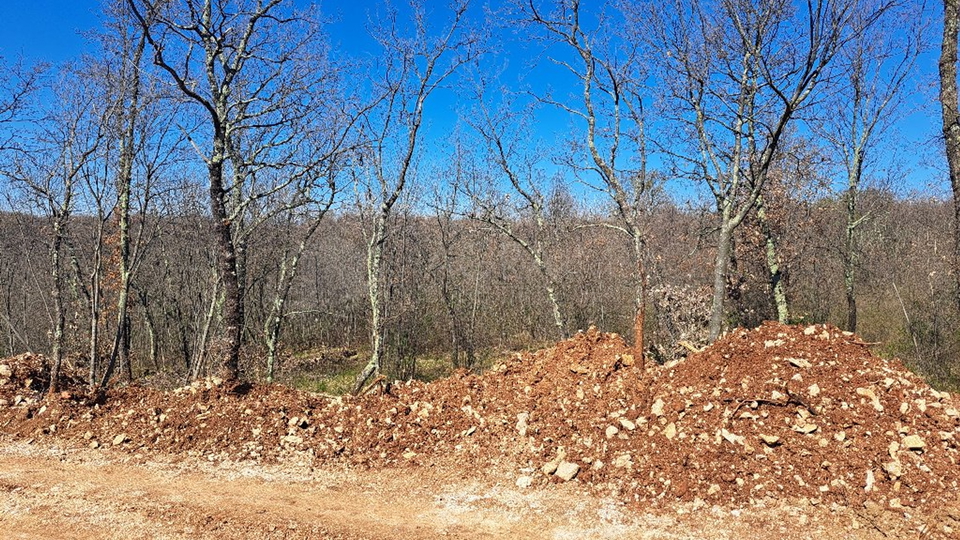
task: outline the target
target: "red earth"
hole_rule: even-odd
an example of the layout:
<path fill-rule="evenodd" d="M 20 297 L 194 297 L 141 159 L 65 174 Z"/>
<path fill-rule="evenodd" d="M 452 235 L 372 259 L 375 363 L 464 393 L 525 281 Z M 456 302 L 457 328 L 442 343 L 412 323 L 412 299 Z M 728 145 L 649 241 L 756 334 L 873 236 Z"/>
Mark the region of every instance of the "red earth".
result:
<path fill-rule="evenodd" d="M 30 353 L 0 361 L 0 503 L 0 524 L 28 539 L 61 528 L 40 509 L 85 502 L 119 484 L 160 486 L 128 501 L 116 521 L 144 524 L 128 533 L 156 537 L 164 519 L 174 520 L 179 537 L 432 538 L 443 532 L 464 538 L 536 537 L 549 530 L 556 537 L 637 538 L 738 537 L 960 538 L 960 448 L 960 402 L 956 395 L 936 391 L 897 361 L 876 357 L 858 337 L 829 326 L 790 326 L 768 323 L 755 330 L 735 330 L 704 351 L 665 366 L 640 366 L 621 337 L 591 329 L 544 351 L 514 355 L 483 374 L 460 372 L 439 381 L 392 383 L 362 397 L 330 397 L 273 385 L 233 386 L 211 378 L 170 392 L 135 385 L 113 388 L 96 398 L 86 394 L 80 377 L 68 377 L 62 394 L 43 396 L 48 374 L 45 358 Z M 10 513 L 28 495 L 43 500 L 47 485 L 68 485 L 75 495 L 32 507 L 34 513 Z M 184 490 L 217 495 L 164 515 L 163 501 Z M 316 515 L 276 502 L 289 482 L 290 495 L 322 513 Z M 552 507 L 577 506 L 587 509 L 564 518 L 537 510 L 531 501 Z M 169 464 L 188 464 L 192 473 L 156 484 Z M 115 537 L 82 520 L 75 538 Z M 224 469 L 269 478 L 257 484 L 221 474 Z M 116 477 L 101 486 L 95 479 L 102 459 Z M 334 475 L 342 492 L 310 489 Z M 334 517 L 308 528 L 324 511 Z M 222 519 L 234 526 L 216 528 L 209 524 Z M 461 509 L 447 508 L 459 496 Z M 281 527 L 288 517 L 295 529 Z"/>

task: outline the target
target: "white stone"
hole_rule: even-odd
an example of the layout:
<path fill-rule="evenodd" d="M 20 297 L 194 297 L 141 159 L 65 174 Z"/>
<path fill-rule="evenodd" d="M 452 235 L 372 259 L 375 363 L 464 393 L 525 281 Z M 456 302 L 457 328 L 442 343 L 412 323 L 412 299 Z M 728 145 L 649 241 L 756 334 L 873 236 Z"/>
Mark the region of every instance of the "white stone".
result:
<path fill-rule="evenodd" d="M 517 419 L 516 428 L 520 437 L 525 437 L 527 433 L 528 427 L 528 420 L 531 414 L 524 412 L 517 414 Z"/>
<path fill-rule="evenodd" d="M 651 407 L 651 413 L 658 417 L 663 415 L 664 411 L 664 404 L 663 400 L 658 398 Z"/>
<path fill-rule="evenodd" d="M 921 450 L 925 447 L 925 443 L 921 437 L 917 435 L 910 435 L 903 438 L 902 442 L 902 446 L 910 450 Z"/>
<path fill-rule="evenodd" d="M 578 464 L 571 462 L 563 461 L 558 466 L 556 470 L 555 475 L 565 481 L 569 481 L 576 477 L 580 469 Z"/>
<path fill-rule="evenodd" d="M 777 436 L 761 434 L 760 437 L 763 442 L 769 446 L 777 446 L 780 442 L 780 438 Z"/>

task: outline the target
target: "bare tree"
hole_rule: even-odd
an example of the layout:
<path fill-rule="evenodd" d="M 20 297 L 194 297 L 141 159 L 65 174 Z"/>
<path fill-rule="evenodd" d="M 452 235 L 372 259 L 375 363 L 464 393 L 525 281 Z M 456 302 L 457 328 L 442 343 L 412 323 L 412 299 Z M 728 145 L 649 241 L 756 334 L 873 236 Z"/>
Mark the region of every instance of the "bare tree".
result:
<path fill-rule="evenodd" d="M 847 39 L 853 17 L 875 17 L 877 12 L 860 13 L 867 7 L 858 2 L 812 1 L 800 6 L 773 0 L 730 0 L 681 2 L 677 0 L 666 3 L 647 3 L 634 12 L 634 20 L 639 23 L 656 60 L 661 62 L 669 105 L 664 109 L 683 137 L 693 142 L 690 149 L 667 148 L 683 174 L 703 180 L 715 200 L 718 223 L 718 238 L 710 328 L 710 339 L 715 339 L 723 328 L 724 304 L 734 231 L 756 206 L 787 127 L 820 83 Z M 786 297 L 775 298 L 785 309 Z"/>
<path fill-rule="evenodd" d="M 66 265 L 71 256 L 68 249 L 71 219 L 75 211 L 77 190 L 85 178 L 95 174 L 94 161 L 103 139 L 103 110 L 98 100 L 102 90 L 90 77 L 85 77 L 83 66 L 68 66 L 61 70 L 48 89 L 56 98 L 50 102 L 54 104 L 26 129 L 20 131 L 22 140 L 9 142 L 13 151 L 8 163 L 4 164 L 4 175 L 23 191 L 28 202 L 46 218 L 50 229 L 48 245 L 52 286 L 51 299 L 54 306 L 51 324 L 51 367 L 49 392 L 57 392 L 61 367 L 65 352 L 65 331 L 68 306 L 64 288 L 68 273 Z"/>
<path fill-rule="evenodd" d="M 293 239 L 292 246 L 289 238 L 283 245 L 271 304 L 264 322 L 264 342 L 267 351 L 266 364 L 266 378 L 268 382 L 273 382 L 275 376 L 279 344 L 283 322 L 286 316 L 287 304 L 291 289 L 298 274 L 301 261 L 308 245 L 334 203 L 338 191 L 336 181 L 337 170 L 332 165 L 327 172 L 327 190 L 323 199 L 317 199 L 315 193 L 316 189 L 313 180 L 293 191 L 296 197 L 304 198 L 307 202 L 298 202 L 295 207 L 281 216 L 285 223 L 280 227 Z M 337 139 L 338 144 L 344 139 Z"/>
<path fill-rule="evenodd" d="M 940 91 L 940 100 L 942 111 L 942 128 L 954 205 L 954 260 L 953 271 L 956 281 L 955 298 L 958 309 L 960 309 L 960 103 L 958 103 L 957 74 L 958 48 L 958 29 L 960 29 L 960 3 L 956 0 L 944 0 L 943 33 L 939 63 Z"/>
<path fill-rule="evenodd" d="M 437 190 L 432 206 L 437 244 L 433 254 L 439 260 L 430 267 L 439 290 L 440 298 L 450 322 L 451 353 L 452 363 L 455 368 L 473 368 L 476 364 L 477 358 L 475 340 L 478 283 L 481 264 L 480 257 L 473 257 L 473 287 L 467 287 L 471 283 L 457 282 L 454 274 L 456 270 L 455 260 L 470 259 L 459 254 L 463 243 L 467 242 L 471 229 L 467 225 L 468 221 L 460 218 L 462 214 L 461 190 L 457 172 L 459 168 L 458 160 L 454 160 L 452 175 L 455 181 L 447 190 Z"/>
<path fill-rule="evenodd" d="M 459 147 L 457 159 L 463 188 L 471 200 L 470 217 L 490 225 L 524 250 L 536 268 L 552 308 L 553 319 L 559 340 L 568 337 L 568 331 L 559 296 L 558 283 L 553 269 L 549 268 L 548 249 L 557 243 L 559 230 L 556 223 L 548 219 L 547 196 L 548 183 L 547 174 L 538 163 L 540 153 L 536 147 L 529 126 L 535 125 L 534 110 L 529 107 L 518 107 L 513 98 L 504 96 L 497 110 L 492 110 L 485 95 L 485 82 L 479 81 L 476 99 L 478 104 L 466 121 L 481 137 L 487 153 L 482 159 Z"/>
<path fill-rule="evenodd" d="M 469 31 L 466 20 L 468 1 L 458 0 L 451 7 L 451 16 L 442 29 L 434 31 L 431 27 L 424 3 L 416 2 L 411 5 L 410 36 L 400 24 L 398 12 L 391 11 L 384 27 L 376 29 L 374 37 L 382 49 L 381 65 L 372 71 L 370 84 L 375 90 L 374 107 L 365 116 L 361 130 L 369 145 L 356 172 L 361 183 L 365 205 L 375 209 L 370 217 L 371 225 L 367 242 L 367 282 L 371 313 L 371 359 L 358 376 L 353 390 L 358 393 L 372 374 L 380 372 L 384 354 L 384 275 L 383 262 L 384 252 L 395 207 L 414 174 L 421 143 L 425 106 L 429 98 L 465 64 L 473 60 L 477 54 L 479 42 L 478 35 Z"/>
<path fill-rule="evenodd" d="M 846 221 L 841 251 L 845 294 L 847 306 L 847 329 L 855 332 L 857 328 L 856 273 L 860 264 L 859 229 L 869 215 L 863 213 L 858 203 L 858 197 L 866 175 L 876 168 L 885 166 L 876 159 L 876 152 L 884 134 L 907 112 L 904 107 L 906 87 L 923 50 L 927 31 L 927 22 L 922 5 L 903 3 L 883 12 L 879 8 L 883 0 L 874 0 L 852 16 L 851 39 L 841 51 L 837 65 L 838 76 L 835 81 L 838 88 L 824 99 L 818 114 L 812 116 L 811 124 L 832 149 L 845 174 L 843 199 Z"/>
<path fill-rule="evenodd" d="M 324 104 L 327 61 L 320 46 L 319 23 L 282 0 L 183 0 L 172 2 L 157 0 L 127 0 L 130 10 L 143 29 L 153 53 L 153 60 L 187 102 L 197 106 L 204 121 L 188 131 L 191 142 L 206 166 L 210 207 L 217 244 L 219 278 L 222 286 L 223 353 L 219 372 L 226 378 L 239 378 L 239 354 L 243 336 L 246 257 L 245 242 L 251 231 L 277 212 L 268 204 L 302 177 L 311 175 L 313 162 L 303 164 L 303 139 L 310 136 L 312 113 Z"/>
<path fill-rule="evenodd" d="M 567 71 L 580 93 L 557 98 L 547 93 L 540 95 L 539 100 L 568 113 L 581 131 L 571 142 L 577 150 L 564 162 L 590 190 L 601 193 L 608 198 L 614 209 L 615 221 L 600 223 L 618 230 L 630 239 L 634 265 L 634 346 L 638 362 L 643 362 L 643 333 L 647 291 L 647 279 L 644 260 L 646 256 L 644 218 L 649 202 L 647 195 L 655 177 L 648 172 L 644 108 L 641 84 L 641 59 L 631 37 L 614 35 L 609 29 L 619 28 L 618 15 L 601 9 L 588 15 L 579 0 L 555 1 L 552 9 L 543 7 L 530 0 L 519 5 L 528 23 L 541 32 L 547 44 L 563 49 L 551 60 Z M 594 21 L 589 27 L 584 24 L 585 19 Z"/>

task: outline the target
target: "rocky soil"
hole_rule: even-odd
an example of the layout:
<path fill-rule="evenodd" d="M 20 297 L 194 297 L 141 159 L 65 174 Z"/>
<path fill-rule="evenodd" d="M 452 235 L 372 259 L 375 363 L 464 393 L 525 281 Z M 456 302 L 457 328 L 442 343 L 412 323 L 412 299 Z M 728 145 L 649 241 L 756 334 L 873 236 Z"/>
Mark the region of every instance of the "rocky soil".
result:
<path fill-rule="evenodd" d="M 86 395 L 79 378 L 71 378 L 61 395 L 43 397 L 47 361 L 31 354 L 0 360 L 0 431 L 15 439 L 113 450 L 135 456 L 181 455 L 211 463 L 347 465 L 356 470 L 459 471 L 465 476 L 508 482 L 512 489 L 532 492 L 551 484 L 571 484 L 645 512 L 767 508 L 787 504 L 848 513 L 849 530 L 902 537 L 960 538 L 960 447 L 960 397 L 934 390 L 898 362 L 875 357 L 858 337 L 829 326 L 786 326 L 768 323 L 755 330 L 735 330 L 707 349 L 679 362 L 642 369 L 621 337 L 591 329 L 551 348 L 506 359 L 484 374 L 457 373 L 439 381 L 388 384 L 367 396 L 332 398 L 273 385 L 228 386 L 211 379 L 169 392 L 136 386 L 114 388 L 97 398 Z"/>

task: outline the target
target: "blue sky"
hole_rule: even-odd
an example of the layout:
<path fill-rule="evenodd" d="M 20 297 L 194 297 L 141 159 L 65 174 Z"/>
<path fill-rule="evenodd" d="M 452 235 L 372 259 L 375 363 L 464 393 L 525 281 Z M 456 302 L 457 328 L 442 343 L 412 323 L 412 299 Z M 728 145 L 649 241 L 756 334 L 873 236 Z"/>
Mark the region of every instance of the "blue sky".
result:
<path fill-rule="evenodd" d="M 22 56 L 27 62 L 44 61 L 54 63 L 66 61 L 84 52 L 93 52 L 89 43 L 83 38 L 82 32 L 98 28 L 101 0 L 0 0 L 0 53 L 9 63 Z M 947 184 L 942 180 L 942 158 L 935 142 L 938 135 L 939 108 L 931 100 L 935 95 L 935 88 L 926 92 L 923 109 L 897 125 L 892 136 L 896 137 L 896 154 L 889 157 L 903 164 L 909 171 L 909 184 L 904 191 L 931 190 L 940 194 L 947 194 Z M 335 20 L 328 28 L 333 45 L 351 54 L 358 54 L 374 45 L 366 30 L 370 15 L 377 15 L 381 0 L 352 0 L 321 2 L 323 12 Z M 448 93 L 437 100 L 427 126 L 440 144 L 452 126 L 457 112 L 454 96 Z M 569 121 L 563 114 L 550 114 L 539 119 L 538 128 L 548 144 L 569 126 Z M 508 78 L 524 71 L 526 58 L 532 51 L 515 45 L 507 45 L 508 53 L 501 62 L 509 62 Z M 928 54 L 921 62 L 921 74 L 927 84 L 933 83 L 936 72 L 936 54 Z M 404 5 L 406 0 L 394 0 L 396 5 Z M 438 6 L 439 2 L 428 2 L 428 5 Z"/>
<path fill-rule="evenodd" d="M 81 31 L 89 30 L 98 26 L 100 6 L 99 0 L 1 0 L 0 5 L 0 52 L 9 62 L 23 55 L 27 61 L 40 61 L 59 62 L 76 56 L 85 47 L 84 40 L 80 35 Z"/>

